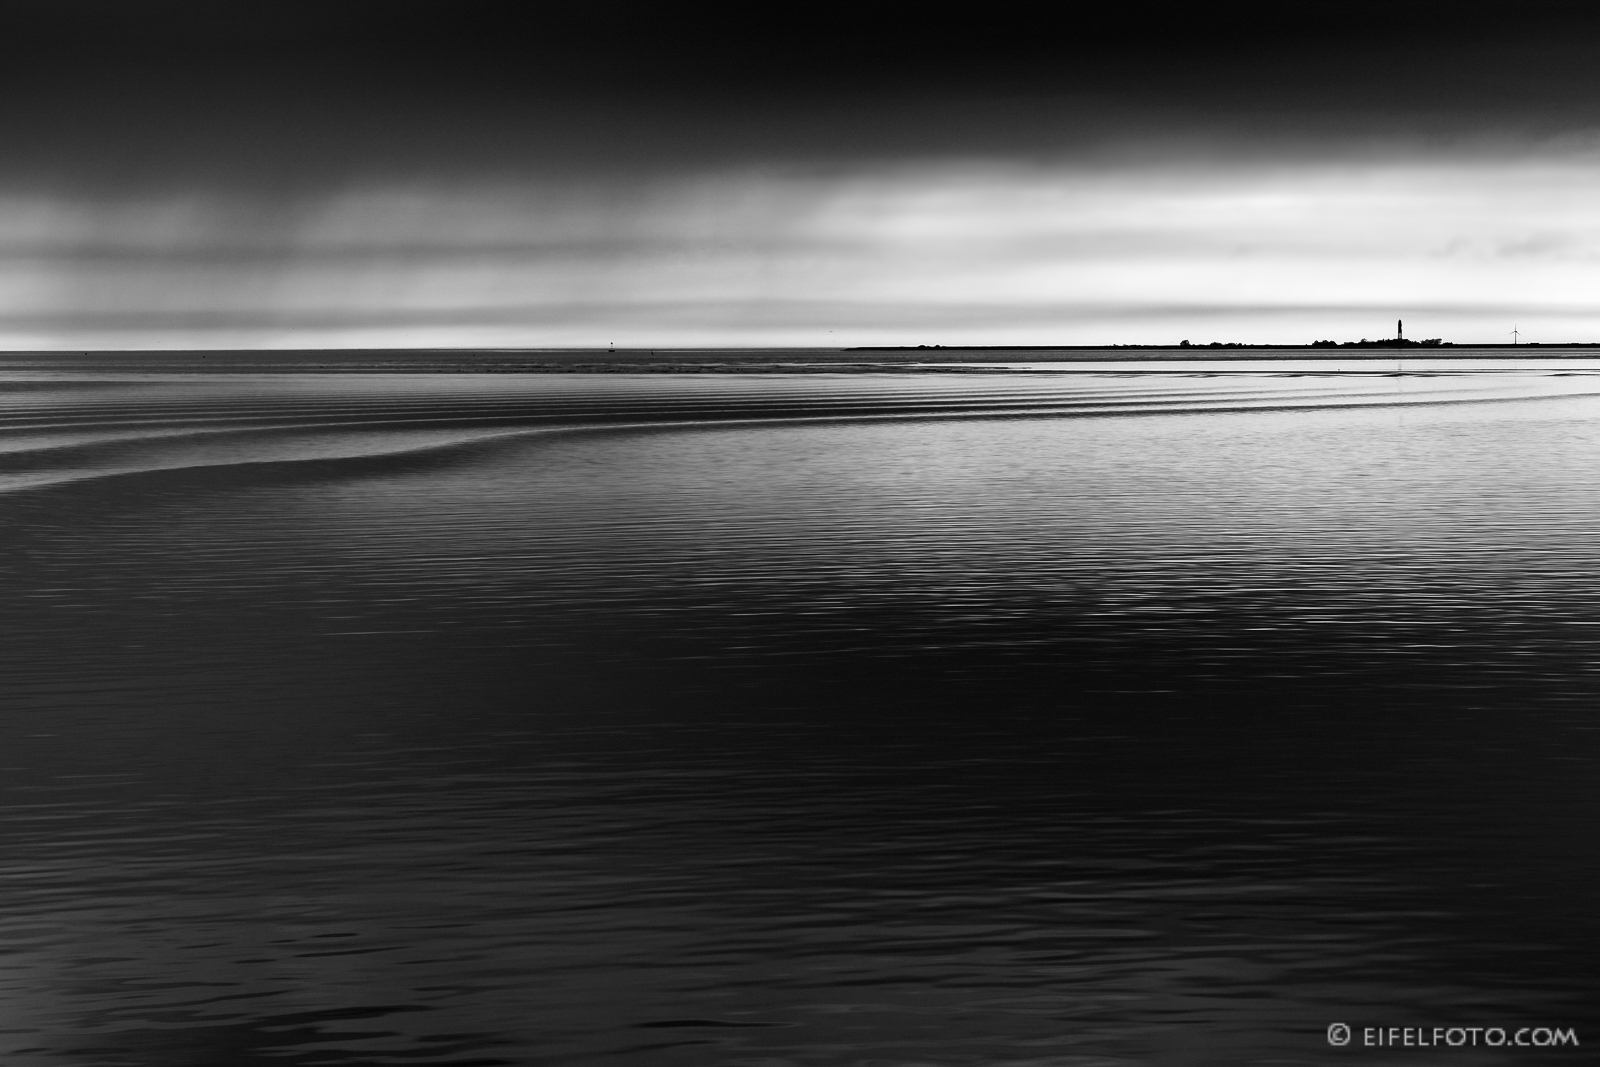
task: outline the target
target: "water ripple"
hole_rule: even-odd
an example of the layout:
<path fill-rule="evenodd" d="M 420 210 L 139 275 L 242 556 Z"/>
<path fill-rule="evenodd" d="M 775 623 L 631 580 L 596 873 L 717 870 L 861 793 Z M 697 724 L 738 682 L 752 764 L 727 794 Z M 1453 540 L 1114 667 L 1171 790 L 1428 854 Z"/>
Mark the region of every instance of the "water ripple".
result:
<path fill-rule="evenodd" d="M 880 374 L 272 374 L 264 366 L 208 375 L 161 356 L 104 367 L 58 359 L 0 367 L 0 662 L 7 712 L 0 724 L 0 1057 L 15 1065 L 485 1064 L 917 1064 L 1298 1063 L 1325 1056 L 1327 1023 L 1593 1026 L 1592 805 L 1600 735 L 1591 712 L 1600 678 L 1599 377 L 1528 370 L 1416 375 L 975 370 Z"/>

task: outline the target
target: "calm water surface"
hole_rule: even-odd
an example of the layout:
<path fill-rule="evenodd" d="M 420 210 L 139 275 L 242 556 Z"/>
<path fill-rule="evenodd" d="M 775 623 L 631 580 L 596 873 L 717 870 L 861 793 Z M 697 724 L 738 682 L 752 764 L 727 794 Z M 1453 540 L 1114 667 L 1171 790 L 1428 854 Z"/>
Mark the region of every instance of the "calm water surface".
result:
<path fill-rule="evenodd" d="M 1327 367 L 1039 366 L 920 373 L 432 374 L 353 365 L 311 373 L 63 359 L 0 362 L 0 627 L 5 713 L 0 722 L 0 1059 L 9 1066 L 315 1064 L 1030 1065 L 1583 1062 L 1585 1049 L 1330 1049 L 1327 1025 L 1378 1026 L 1562 1026 L 1599 1045 L 1595 898 L 1600 808 L 1600 373 L 1579 362 L 1340 374 Z"/>

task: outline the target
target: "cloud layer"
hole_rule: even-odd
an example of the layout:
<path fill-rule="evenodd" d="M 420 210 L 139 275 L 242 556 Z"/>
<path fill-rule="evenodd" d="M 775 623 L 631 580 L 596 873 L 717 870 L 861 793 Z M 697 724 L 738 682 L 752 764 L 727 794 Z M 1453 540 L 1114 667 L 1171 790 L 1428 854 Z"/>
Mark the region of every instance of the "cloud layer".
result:
<path fill-rule="evenodd" d="M 767 6 L 734 16 L 647 5 L 582 5 L 512 27 L 512 5 L 389 2 L 237 9 L 157 0 L 138 9 L 92 0 L 18 1 L 0 14 L 16 60 L 0 71 L 0 120 L 10 134 L 0 166 L 0 345 L 8 348 L 910 344 L 1087 344 L 1224 340 L 1293 342 L 1384 336 L 1404 317 L 1410 334 L 1495 342 L 1517 324 L 1531 340 L 1600 340 L 1596 277 L 1600 86 L 1593 77 L 1600 15 L 1556 3 L 1485 15 L 1454 4 L 1055 6 Z"/>
<path fill-rule="evenodd" d="M 755 169 L 649 181 L 448 183 L 359 186 L 292 201 L 216 193 L 99 201 L 15 195 L 0 200 L 0 342 L 8 348 L 129 347 L 743 345 L 914 343 L 1092 344 L 1226 340 L 1290 343 L 1387 335 L 1396 317 L 1408 319 L 1411 335 L 1498 342 L 1516 323 L 1530 340 L 1600 338 L 1600 155 L 1571 151 L 1562 157 L 1224 163 L 1129 162 L 1101 167 L 942 162 L 831 170 Z"/>

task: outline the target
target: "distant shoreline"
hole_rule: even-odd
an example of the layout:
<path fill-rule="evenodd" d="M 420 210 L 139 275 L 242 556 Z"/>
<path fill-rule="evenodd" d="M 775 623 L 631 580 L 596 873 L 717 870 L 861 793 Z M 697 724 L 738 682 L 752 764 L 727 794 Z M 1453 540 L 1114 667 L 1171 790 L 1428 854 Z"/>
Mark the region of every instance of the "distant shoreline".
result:
<path fill-rule="evenodd" d="M 1600 342 L 1522 343 L 1463 343 L 1424 344 L 1413 342 L 1376 341 L 1372 342 L 1348 342 L 1337 345 L 1228 343 L 1172 345 L 1123 344 L 1101 345 L 965 345 L 859 346 L 842 349 L 847 352 L 914 352 L 989 351 L 1165 351 L 1214 354 L 1228 351 L 1257 350 L 1308 352 L 1331 358 L 1337 354 L 1376 351 L 1428 355 L 1443 349 L 1487 349 L 1520 351 L 1530 348 L 1553 349 L 1600 349 Z"/>
<path fill-rule="evenodd" d="M 1278 344 L 1157 345 L 1150 344 L 1067 345 L 763 346 L 738 347 L 608 346 L 544 348 L 487 346 L 386 348 L 74 349 L 43 350 L 33 349 L 0 350 L 0 361 L 114 358 L 195 360 L 263 358 L 276 360 L 388 358 L 419 359 L 444 357 L 492 359 L 553 359 L 609 357 L 623 361 L 737 358 L 764 359 L 804 356 L 813 358 L 859 353 L 876 353 L 902 357 L 934 358 L 955 354 L 1014 352 L 1043 353 L 1103 354 L 1102 358 L 1123 359 L 1134 353 L 1169 353 L 1196 360 L 1224 359 L 1236 353 L 1291 352 L 1298 358 L 1321 359 L 1377 358 L 1473 358 L 1466 353 L 1524 354 L 1535 348 L 1543 355 L 1577 350 L 1588 354 L 1600 349 L 1600 342 L 1524 343 L 1487 343 L 1397 344 L 1381 342 L 1350 342 L 1342 345 Z"/>
<path fill-rule="evenodd" d="M 1421 345 L 1407 347 L 1278 345 L 1191 346 L 1165 345 L 1077 346 L 865 346 L 849 348 L 510 348 L 134 350 L 0 351 L 0 370 L 91 373 L 434 374 L 793 374 L 1105 372 L 1120 363 L 1127 373 L 1153 373 L 1193 366 L 1219 371 L 1230 365 L 1301 364 L 1308 373 L 1394 373 L 1398 362 L 1425 373 L 1429 366 L 1459 362 L 1600 360 L 1600 343 L 1565 344 Z"/>

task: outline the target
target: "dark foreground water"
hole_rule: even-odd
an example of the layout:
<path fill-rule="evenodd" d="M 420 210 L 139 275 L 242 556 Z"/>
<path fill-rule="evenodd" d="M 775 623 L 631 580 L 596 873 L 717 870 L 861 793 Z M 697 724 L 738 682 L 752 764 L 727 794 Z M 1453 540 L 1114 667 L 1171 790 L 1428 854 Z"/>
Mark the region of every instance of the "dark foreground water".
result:
<path fill-rule="evenodd" d="M 0 364 L 0 800 L 0 1061 L 10 1067 L 423 1064 L 860 1065 L 1584 1063 L 1599 1041 L 1600 376 L 1578 364 L 1405 376 L 1094 367 L 1094 373 L 438 374 L 235 371 L 61 358 Z M 1572 1027 L 1581 1048 L 1373 1047 L 1363 1027 Z M 1350 1047 L 1329 1047 L 1334 1022 L 1356 1028 Z"/>

